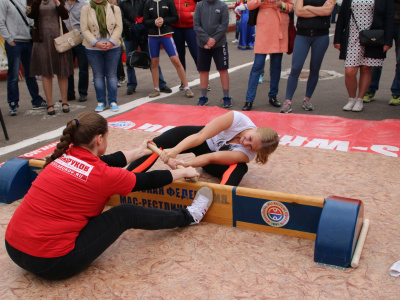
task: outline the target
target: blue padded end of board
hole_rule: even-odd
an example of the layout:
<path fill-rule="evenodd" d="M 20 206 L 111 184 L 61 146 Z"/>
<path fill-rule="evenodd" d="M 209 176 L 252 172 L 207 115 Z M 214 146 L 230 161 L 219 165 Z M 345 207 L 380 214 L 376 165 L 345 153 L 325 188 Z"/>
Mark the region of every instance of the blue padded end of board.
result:
<path fill-rule="evenodd" d="M 29 160 L 23 159 L 14 158 L 6 162 L 0 169 L 0 202 L 8 204 L 13 202 L 24 197 L 33 182 L 38 174 L 29 167 Z"/>
<path fill-rule="evenodd" d="M 314 261 L 318 263 L 347 268 L 351 266 L 351 262 L 361 229 L 363 220 L 363 203 L 359 200 L 332 196 L 326 199 L 321 215 L 317 231 L 317 235 L 315 244 Z"/>

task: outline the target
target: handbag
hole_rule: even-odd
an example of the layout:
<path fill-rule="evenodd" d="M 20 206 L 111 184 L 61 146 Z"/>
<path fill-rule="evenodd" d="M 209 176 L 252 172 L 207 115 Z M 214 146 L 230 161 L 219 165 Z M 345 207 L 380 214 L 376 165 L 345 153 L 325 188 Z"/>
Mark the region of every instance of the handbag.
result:
<path fill-rule="evenodd" d="M 126 64 L 130 67 L 136 67 L 144 69 L 149 69 L 151 66 L 150 57 L 148 53 L 147 52 L 139 51 L 136 50 L 134 51 L 129 52 L 126 58 Z"/>
<path fill-rule="evenodd" d="M 359 32 L 360 45 L 363 46 L 367 46 L 382 47 L 384 44 L 384 30 L 382 29 L 376 29 L 360 30 L 356 20 L 354 16 L 353 10 L 351 10 L 351 13 L 354 20 L 357 28 Z"/>
<path fill-rule="evenodd" d="M 259 8 L 258 6 L 257 8 L 253 10 L 249 10 L 249 15 L 247 23 L 250 26 L 255 26 L 256 24 Z"/>
<path fill-rule="evenodd" d="M 295 40 L 297 32 L 295 26 L 294 27 L 294 22 L 292 18 L 289 19 L 288 36 L 288 49 L 287 54 L 289 55 L 293 53 L 294 45 Z"/>
<path fill-rule="evenodd" d="M 62 53 L 70 49 L 75 46 L 81 44 L 83 40 L 78 29 L 74 29 L 64 34 L 63 35 L 63 31 L 61 17 L 59 17 L 60 32 L 60 36 L 54 39 L 54 43 L 56 50 L 60 53 Z M 70 16 L 69 15 L 70 28 L 72 29 L 73 27 Z"/>
<path fill-rule="evenodd" d="M 384 30 L 382 29 L 375 29 L 373 30 L 364 30 L 360 31 L 360 36 L 359 34 L 360 40 L 360 45 L 365 46 L 381 46 L 381 48 L 384 44 Z"/>

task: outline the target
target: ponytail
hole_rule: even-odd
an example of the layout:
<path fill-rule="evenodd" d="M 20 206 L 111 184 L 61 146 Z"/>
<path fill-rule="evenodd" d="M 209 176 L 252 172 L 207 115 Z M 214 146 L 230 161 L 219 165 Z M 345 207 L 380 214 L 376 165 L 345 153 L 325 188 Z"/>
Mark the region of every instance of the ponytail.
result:
<path fill-rule="evenodd" d="M 100 115 L 94 112 L 85 112 L 78 115 L 77 119 L 70 120 L 67 124 L 60 139 L 60 142 L 56 145 L 56 149 L 54 150 L 53 154 L 46 158 L 44 168 L 50 163 L 56 159 L 62 156 L 69 148 L 72 143 L 76 146 L 84 146 L 90 149 L 94 147 L 94 137 L 99 134 L 103 135 L 108 132 L 108 127 L 106 119 Z"/>

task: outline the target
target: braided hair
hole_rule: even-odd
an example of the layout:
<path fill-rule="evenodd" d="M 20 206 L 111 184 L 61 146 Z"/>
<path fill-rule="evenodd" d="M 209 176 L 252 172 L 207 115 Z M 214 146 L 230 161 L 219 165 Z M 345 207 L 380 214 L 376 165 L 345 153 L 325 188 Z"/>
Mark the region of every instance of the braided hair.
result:
<path fill-rule="evenodd" d="M 94 137 L 98 135 L 103 135 L 108 132 L 108 127 L 106 119 L 100 115 L 94 112 L 84 112 L 78 115 L 77 119 L 70 120 L 67 124 L 60 139 L 60 141 L 57 145 L 52 155 L 46 158 L 45 167 L 50 163 L 56 159 L 62 156 L 70 147 L 71 143 L 77 146 L 84 146 L 90 149 L 94 148 Z"/>

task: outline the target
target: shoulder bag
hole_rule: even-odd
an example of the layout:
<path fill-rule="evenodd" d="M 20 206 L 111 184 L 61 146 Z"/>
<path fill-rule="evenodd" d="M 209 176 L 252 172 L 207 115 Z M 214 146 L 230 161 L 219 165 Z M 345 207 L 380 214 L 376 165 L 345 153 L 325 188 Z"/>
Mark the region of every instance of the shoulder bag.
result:
<path fill-rule="evenodd" d="M 360 30 L 359 28 L 356 20 L 353 13 L 353 10 L 351 10 L 351 13 L 356 25 L 359 32 L 360 45 L 363 46 L 369 46 L 382 47 L 384 44 L 384 30 L 382 29 L 376 29 Z"/>
<path fill-rule="evenodd" d="M 249 10 L 249 15 L 247 23 L 250 26 L 255 26 L 256 24 L 259 8 L 258 6 L 257 8 L 253 10 Z"/>
<path fill-rule="evenodd" d="M 295 40 L 297 33 L 294 23 L 294 20 L 290 17 L 289 21 L 288 34 L 288 50 L 287 54 L 289 55 L 293 53 L 294 45 Z"/>
<path fill-rule="evenodd" d="M 62 53 L 68 50 L 77 45 L 82 43 L 83 40 L 78 29 L 73 29 L 73 27 L 70 16 L 69 17 L 70 27 L 70 31 L 64 34 L 63 35 L 63 30 L 61 17 L 59 17 L 60 35 L 60 36 L 54 39 L 54 43 L 56 50 L 60 53 Z"/>
<path fill-rule="evenodd" d="M 23 20 L 27 27 L 29 27 L 30 36 L 32 37 L 32 33 L 33 27 L 29 25 L 29 24 L 24 16 L 20 10 L 14 2 L 15 1 L 11 0 L 10 1 L 15 7 Z"/>

